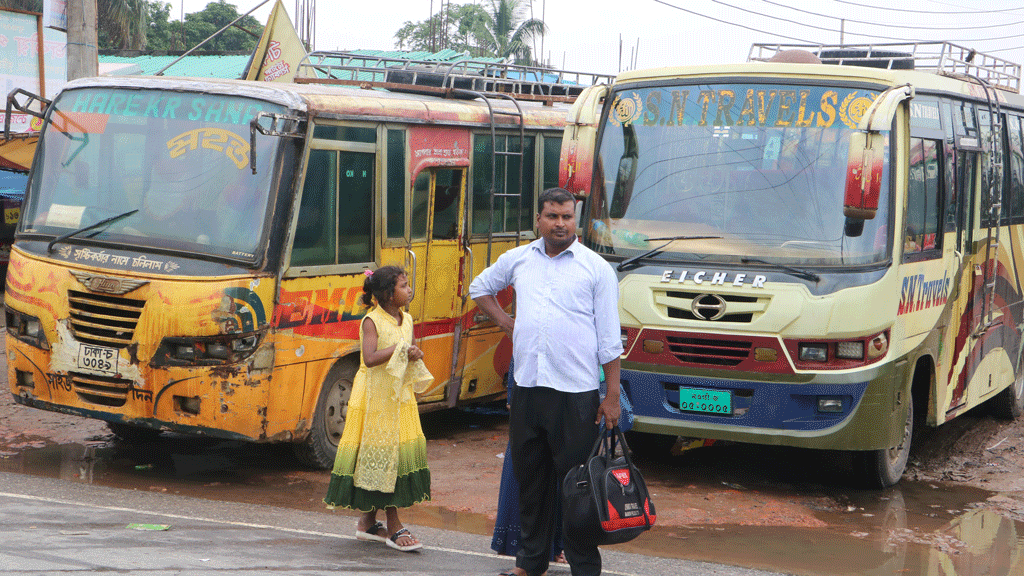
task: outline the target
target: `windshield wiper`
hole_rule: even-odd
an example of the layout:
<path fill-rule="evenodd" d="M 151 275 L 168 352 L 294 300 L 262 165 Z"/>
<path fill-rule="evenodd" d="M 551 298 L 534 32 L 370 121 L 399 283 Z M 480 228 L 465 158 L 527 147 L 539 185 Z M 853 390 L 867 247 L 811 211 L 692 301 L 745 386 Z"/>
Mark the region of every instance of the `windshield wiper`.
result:
<path fill-rule="evenodd" d="M 139 211 L 138 209 L 133 209 L 133 210 L 114 216 L 107 218 L 96 223 L 79 229 L 54 239 L 48 244 L 47 252 L 51 253 L 54 245 L 58 243 L 73 237 L 79 234 L 102 226 L 131 215 Z"/>
<path fill-rule="evenodd" d="M 722 238 L 719 236 L 675 236 L 673 237 L 649 238 L 648 241 L 668 240 L 667 242 L 655 248 L 641 254 L 628 258 L 617 265 L 616 270 L 621 271 L 629 265 L 634 263 L 639 260 L 649 257 L 661 251 L 673 242 L 680 240 L 715 239 Z"/>
<path fill-rule="evenodd" d="M 748 258 L 741 258 L 741 263 L 760 263 L 775 267 L 796 277 L 809 280 L 816 282 L 820 282 L 820 276 L 812 272 L 788 266 L 782 264 L 774 263 L 758 258 Z"/>

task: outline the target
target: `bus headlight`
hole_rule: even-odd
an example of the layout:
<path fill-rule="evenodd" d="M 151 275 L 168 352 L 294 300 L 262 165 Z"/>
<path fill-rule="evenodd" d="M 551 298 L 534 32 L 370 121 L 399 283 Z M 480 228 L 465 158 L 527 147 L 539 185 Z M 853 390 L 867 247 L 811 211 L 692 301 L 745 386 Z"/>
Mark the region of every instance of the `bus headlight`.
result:
<path fill-rule="evenodd" d="M 38 318 L 13 309 L 9 307 L 5 307 L 5 315 L 7 331 L 9 335 L 21 341 L 38 348 L 45 350 L 49 350 L 49 346 L 44 331 Z"/>
<path fill-rule="evenodd" d="M 836 358 L 860 360 L 864 358 L 864 341 L 846 341 L 838 342 L 836 348 Z"/>
<path fill-rule="evenodd" d="M 257 350 L 265 331 L 251 333 L 188 337 L 164 337 L 151 362 L 155 367 L 171 366 L 202 366 L 231 364 L 244 361 Z"/>
<path fill-rule="evenodd" d="M 805 370 L 834 370 L 856 368 L 877 362 L 885 356 L 888 350 L 888 330 L 864 337 L 835 340 L 826 340 L 812 341 L 789 339 L 784 341 L 794 362 L 795 368 Z"/>
<path fill-rule="evenodd" d="M 828 358 L 828 347 L 826 344 L 818 343 L 808 344 L 806 343 L 799 346 L 799 360 L 803 362 L 826 362 Z"/>

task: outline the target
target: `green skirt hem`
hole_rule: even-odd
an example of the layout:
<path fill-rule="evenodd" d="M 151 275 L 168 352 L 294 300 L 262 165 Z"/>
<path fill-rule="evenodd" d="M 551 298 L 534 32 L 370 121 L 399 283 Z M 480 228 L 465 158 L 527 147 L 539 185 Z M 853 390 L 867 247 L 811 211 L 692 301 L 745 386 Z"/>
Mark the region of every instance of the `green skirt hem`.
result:
<path fill-rule="evenodd" d="M 356 510 L 363 512 L 369 512 L 389 507 L 405 508 L 430 499 L 430 473 L 428 468 L 421 468 L 397 479 L 394 493 L 389 493 L 367 490 L 354 486 L 353 476 L 332 474 L 324 502 L 329 508 L 338 507 Z"/>

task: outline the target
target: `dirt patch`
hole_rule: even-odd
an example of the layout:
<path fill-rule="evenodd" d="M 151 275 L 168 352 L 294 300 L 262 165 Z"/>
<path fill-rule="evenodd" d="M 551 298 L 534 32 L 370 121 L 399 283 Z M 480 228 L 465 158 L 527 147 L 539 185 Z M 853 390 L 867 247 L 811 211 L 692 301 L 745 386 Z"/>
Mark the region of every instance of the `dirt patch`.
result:
<path fill-rule="evenodd" d="M 841 465 L 818 453 L 771 447 L 715 445 L 678 454 L 643 462 L 641 467 L 658 508 L 658 524 L 669 527 L 719 527 L 727 525 L 816 528 L 825 526 L 830 517 L 849 508 L 842 489 L 832 486 L 843 473 Z M 926 429 L 917 437 L 905 480 L 975 487 L 999 493 L 985 504 L 1006 517 L 1024 521 L 1024 419 L 1012 422 L 1000 421 L 980 410 L 968 413 L 937 429 Z M 494 520 L 507 436 L 507 415 L 498 408 L 423 414 L 423 426 L 428 439 L 428 456 L 433 478 L 432 500 L 420 506 L 440 514 L 467 512 Z M 0 459 L 23 450 L 56 444 L 113 442 L 113 437 L 101 421 L 32 409 L 16 404 L 4 384 L 0 396 Z M 327 473 L 304 471 L 297 462 L 294 473 L 302 477 L 320 478 Z M 484 526 L 477 529 L 485 533 L 491 528 Z"/>
<path fill-rule="evenodd" d="M 985 405 L 937 428 L 926 428 L 917 435 L 905 478 L 916 480 L 952 482 L 998 492 L 1013 492 L 1024 491 L 1024 418 L 1013 421 L 998 420 L 985 412 Z"/>
<path fill-rule="evenodd" d="M 917 436 L 904 478 L 917 481 L 950 483 L 996 492 L 984 505 L 1003 516 L 1019 521 L 1024 521 L 1024 417 L 1010 422 L 992 417 L 983 405 L 937 428 L 921 431 Z"/>

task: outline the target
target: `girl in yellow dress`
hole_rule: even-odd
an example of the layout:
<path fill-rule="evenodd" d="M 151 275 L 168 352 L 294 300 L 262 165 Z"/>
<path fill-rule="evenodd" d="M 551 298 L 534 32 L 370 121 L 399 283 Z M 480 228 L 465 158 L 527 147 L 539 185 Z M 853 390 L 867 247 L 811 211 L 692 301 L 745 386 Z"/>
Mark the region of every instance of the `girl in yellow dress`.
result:
<path fill-rule="evenodd" d="M 426 460 L 426 441 L 421 428 L 418 407 L 414 392 L 424 390 L 433 380 L 422 361 L 423 353 L 413 342 L 412 317 L 401 309 L 410 302 L 413 294 L 404 271 L 397 266 L 384 266 L 366 276 L 363 289 L 363 303 L 370 308 L 360 325 L 361 365 L 354 379 L 346 420 L 325 502 L 331 508 L 337 506 L 363 512 L 357 523 L 356 539 L 384 542 L 390 547 L 403 551 L 420 549 L 423 545 L 401 524 L 397 510 L 430 499 L 430 475 Z M 377 512 L 384 508 L 387 523 L 377 522 Z"/>

